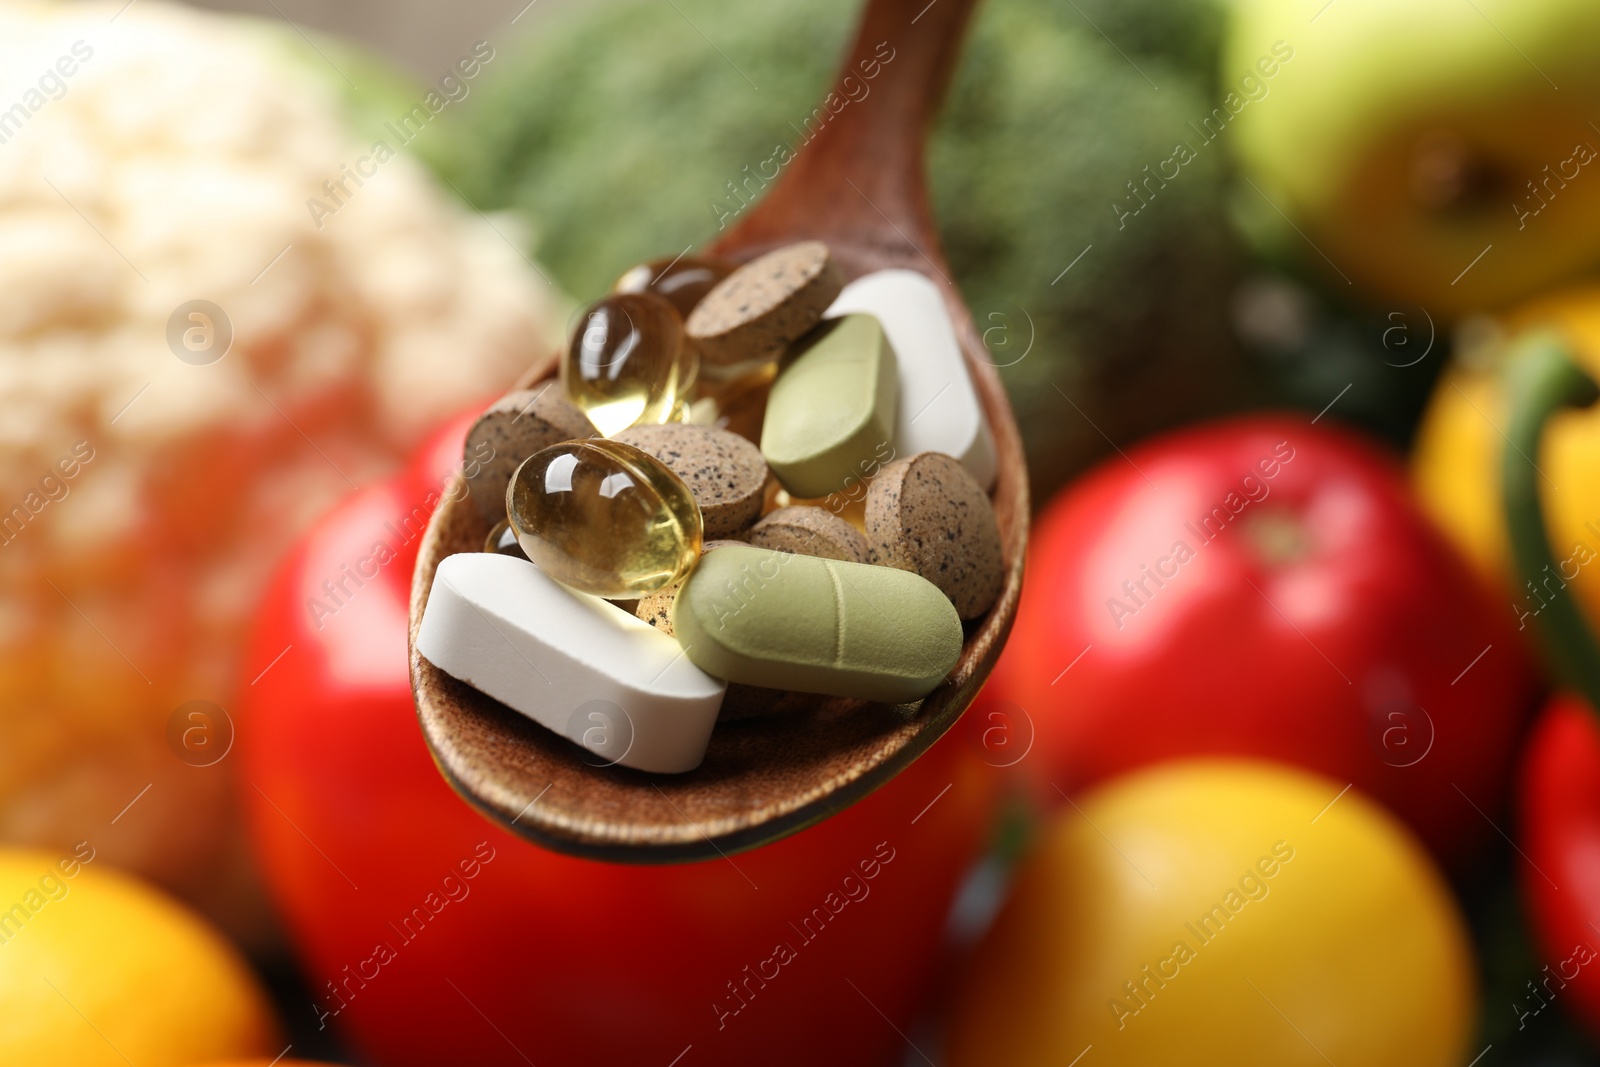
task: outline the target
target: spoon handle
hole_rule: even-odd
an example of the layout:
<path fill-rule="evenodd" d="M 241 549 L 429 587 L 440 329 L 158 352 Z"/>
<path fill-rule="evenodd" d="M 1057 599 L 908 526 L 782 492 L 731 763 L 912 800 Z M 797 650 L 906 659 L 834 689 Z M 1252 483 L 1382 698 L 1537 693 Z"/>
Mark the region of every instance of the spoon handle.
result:
<path fill-rule="evenodd" d="M 718 249 L 754 249 L 814 237 L 835 244 L 873 245 L 892 258 L 925 268 L 933 256 L 941 273 L 943 262 L 929 208 L 923 162 L 925 136 L 950 80 L 976 0 L 869 0 L 850 52 L 830 92 L 808 115 L 797 116 L 794 156 L 777 182 L 734 230 L 715 243 Z"/>

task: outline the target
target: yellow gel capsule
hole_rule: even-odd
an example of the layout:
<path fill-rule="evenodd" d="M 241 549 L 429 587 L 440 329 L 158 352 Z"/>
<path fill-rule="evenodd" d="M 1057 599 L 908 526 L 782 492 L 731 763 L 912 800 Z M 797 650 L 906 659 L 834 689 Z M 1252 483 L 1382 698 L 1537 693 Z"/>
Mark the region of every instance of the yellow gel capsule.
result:
<path fill-rule="evenodd" d="M 633 446 L 603 439 L 585 439 L 554 445 L 535 453 L 518 467 L 507 488 L 507 518 L 523 551 L 547 576 L 580 591 L 607 598 L 627 599 L 658 590 L 683 577 L 698 558 L 703 540 L 702 516 L 686 484 L 659 460 Z"/>
<path fill-rule="evenodd" d="M 590 306 L 575 327 L 560 365 L 560 375 L 567 398 L 586 415 L 603 436 L 609 437 L 635 424 L 658 424 L 672 421 L 693 384 L 698 372 L 698 351 L 686 341 L 681 316 L 667 300 L 650 292 L 612 294 Z"/>

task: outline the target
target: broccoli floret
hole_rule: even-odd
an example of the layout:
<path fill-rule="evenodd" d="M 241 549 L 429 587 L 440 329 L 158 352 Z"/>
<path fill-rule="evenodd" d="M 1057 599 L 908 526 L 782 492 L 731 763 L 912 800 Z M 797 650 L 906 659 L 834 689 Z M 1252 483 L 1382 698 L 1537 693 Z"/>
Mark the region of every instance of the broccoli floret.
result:
<path fill-rule="evenodd" d="M 1092 459 L 1161 427 L 1241 400 L 1228 326 L 1229 298 L 1239 260 L 1223 204 L 1227 173 L 1223 143 L 1209 144 L 1194 128 L 1216 103 L 1178 43 L 1215 39 L 1196 30 L 1213 0 L 1142 1 L 1141 18 L 1114 23 L 1109 0 L 1078 0 L 1078 10 L 1054 0 L 992 0 L 983 6 L 929 148 L 931 187 L 941 233 L 953 270 L 1015 401 L 1028 445 L 1036 495 L 1050 491 Z M 474 149 L 459 160 L 453 179 L 480 207 L 518 209 L 532 222 L 535 253 L 580 297 L 593 296 L 630 264 L 708 242 L 737 203 L 726 186 L 800 138 L 796 128 L 826 91 L 859 14 L 853 0 L 766 0 L 759 7 L 725 0 L 618 0 L 553 16 L 507 61 L 491 70 L 467 117 Z M 1109 34 L 1126 38 L 1112 47 L 1084 16 Z M 1180 141 L 1194 158 L 1171 163 Z"/>

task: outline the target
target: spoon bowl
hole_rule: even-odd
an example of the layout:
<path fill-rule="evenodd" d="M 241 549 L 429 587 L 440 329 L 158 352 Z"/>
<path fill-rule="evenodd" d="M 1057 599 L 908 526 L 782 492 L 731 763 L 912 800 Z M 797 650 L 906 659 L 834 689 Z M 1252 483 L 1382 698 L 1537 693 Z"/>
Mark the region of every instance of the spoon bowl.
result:
<path fill-rule="evenodd" d="M 703 763 L 691 773 L 656 776 L 610 764 L 434 667 L 416 653 L 415 638 L 437 566 L 449 554 L 481 550 L 488 529 L 464 493 L 448 493 L 424 533 L 410 595 L 410 669 L 419 723 L 440 771 L 463 797 L 502 826 L 548 849 L 612 862 L 665 863 L 713 858 L 770 843 L 840 811 L 890 780 L 950 728 L 972 701 L 994 665 L 1017 611 L 1028 523 L 1027 478 L 1019 435 L 1004 390 L 945 264 L 930 214 L 922 163 L 924 135 L 950 77 L 975 0 L 870 0 L 840 79 L 879 64 L 871 93 L 836 112 L 826 105 L 847 95 L 831 93 L 817 113 L 829 117 L 797 151 L 777 185 L 707 252 L 739 262 L 802 239 L 826 241 L 847 279 L 890 267 L 918 270 L 940 285 L 994 439 L 999 471 L 993 494 L 1006 570 L 1004 589 L 986 616 L 967 625 L 963 653 L 950 675 L 920 703 L 894 706 L 831 698 L 812 710 L 717 724 Z M 524 376 L 521 387 L 555 376 L 554 358 Z"/>

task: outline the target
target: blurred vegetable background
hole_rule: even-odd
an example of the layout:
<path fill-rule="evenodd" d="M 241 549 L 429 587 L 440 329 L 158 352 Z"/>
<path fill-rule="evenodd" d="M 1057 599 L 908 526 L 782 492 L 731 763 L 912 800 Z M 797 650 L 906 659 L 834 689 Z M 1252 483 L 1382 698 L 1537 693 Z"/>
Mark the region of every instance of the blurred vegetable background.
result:
<path fill-rule="evenodd" d="M 230 703 L 244 634 L 267 575 L 292 538 L 353 485 L 385 472 L 441 418 L 491 391 L 542 351 L 560 322 L 549 293 L 499 234 L 430 179 L 415 158 L 401 156 L 329 216 L 315 217 L 304 203 L 357 162 L 369 143 L 309 42 L 278 24 L 235 23 L 158 5 L 111 20 L 116 5 L 0 7 L 6 117 L 0 175 L 3 244 L 0 494 L 6 521 L 0 564 L 0 831 L 9 841 L 61 847 L 92 835 L 139 795 L 102 854 L 195 899 L 245 935 L 261 920 L 252 901 L 229 766 L 173 755 L 168 723 L 188 700 Z M 196 299 L 213 309 L 189 318 Z"/>
<path fill-rule="evenodd" d="M 1521 336 L 1552 329 L 1579 364 L 1600 372 L 1599 14 L 1577 1 L 984 0 L 929 146 L 930 187 L 943 245 L 1024 430 L 1038 519 L 1018 628 L 992 683 L 962 726 L 881 793 L 791 840 L 721 863 L 662 869 L 611 867 L 544 853 L 484 822 L 439 779 L 412 720 L 403 635 L 414 540 L 459 459 L 463 420 L 559 340 L 569 312 L 633 264 L 711 241 L 803 151 L 859 5 L 853 0 L 477 0 L 448 6 L 239 2 L 227 16 L 153 0 L 61 4 L 0 0 L 0 1063 L 181 1063 L 277 1057 L 392 1063 L 1570 1064 L 1598 1062 L 1600 741 L 1591 694 L 1550 649 L 1549 621 L 1574 608 L 1600 619 L 1600 411 L 1564 411 L 1538 444 L 1509 449 Z M 1531 472 L 1550 527 L 1551 566 L 1518 566 L 1504 515 L 1502 477 Z M 770 972 L 795 923 L 851 875 L 871 891 L 832 913 L 841 929 Z M 377 576 L 349 577 L 377 542 L 391 549 Z M 332 584 L 346 590 L 332 616 L 307 610 Z M 870 78 L 837 107 L 872 107 Z"/>

